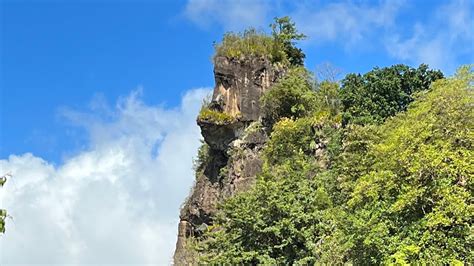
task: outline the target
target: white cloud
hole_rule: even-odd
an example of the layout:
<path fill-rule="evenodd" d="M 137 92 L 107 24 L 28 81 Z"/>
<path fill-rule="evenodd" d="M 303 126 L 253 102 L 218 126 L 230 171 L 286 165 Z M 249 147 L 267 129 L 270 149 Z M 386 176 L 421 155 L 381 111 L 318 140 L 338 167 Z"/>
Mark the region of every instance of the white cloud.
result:
<path fill-rule="evenodd" d="M 386 0 L 376 5 L 369 5 L 361 3 L 347 2 L 336 2 L 325 5 L 305 3 L 298 6 L 291 14 L 299 28 L 315 42 L 338 41 L 349 46 L 362 41 L 377 30 L 392 27 L 400 8 L 405 1 Z"/>
<path fill-rule="evenodd" d="M 300 31 L 311 37 L 317 43 L 336 40 L 351 44 L 361 40 L 377 28 L 391 27 L 401 6 L 405 2 L 398 0 L 387 0 L 371 6 L 360 2 L 335 2 L 327 4 L 321 4 L 320 2 L 304 1 L 299 2 L 280 0 L 281 1 L 249 0 L 188 0 L 184 13 L 188 19 L 200 26 L 205 27 L 214 24 L 221 26 L 226 30 L 239 30 L 249 26 L 260 27 L 266 29 L 270 19 L 275 16 L 290 15 L 295 21 Z"/>
<path fill-rule="evenodd" d="M 66 160 L 63 164 L 56 166 L 32 154 L 12 155 L 7 160 L 0 160 L 0 173 L 11 171 L 14 175 L 0 191 L 0 206 L 6 208 L 14 220 L 8 220 L 6 234 L 0 238 L 0 265 L 21 264 L 52 264 L 141 265 L 149 264 L 158 265 L 169 264 L 175 244 L 179 207 L 187 194 L 194 179 L 191 162 L 199 144 L 199 129 L 196 125 L 195 118 L 203 97 L 209 93 L 209 89 L 197 89 L 185 93 L 180 108 L 172 109 L 145 105 L 136 92 L 120 100 L 116 107 L 103 118 L 98 114 L 65 111 L 64 115 L 74 122 L 83 126 L 89 131 L 91 139 L 88 149 Z"/>
<path fill-rule="evenodd" d="M 193 22 L 202 27 L 208 27 L 212 25 L 217 25 L 221 26 L 226 30 L 240 30 L 248 26 L 259 27 L 268 23 L 267 15 L 272 8 L 272 4 L 270 1 L 260 0 L 189 0 L 185 8 L 184 15 Z"/>
<path fill-rule="evenodd" d="M 371 51 L 385 51 L 389 56 L 404 63 L 414 64 L 427 63 L 432 67 L 442 69 L 448 73 L 453 72 L 459 64 L 472 63 L 474 59 L 474 1 L 466 0 L 453 0 L 440 4 L 433 4 L 432 9 L 426 9 L 415 2 L 403 0 L 359 1 L 298 1 L 280 0 L 272 1 L 258 0 L 254 1 L 208 0 L 188 0 L 185 11 L 187 18 L 201 26 L 217 24 L 228 30 L 242 29 L 247 26 L 265 27 L 273 16 L 290 15 L 294 20 L 299 30 L 310 37 L 302 43 L 311 44 L 338 44 L 345 48 L 345 53 L 356 53 L 360 50 Z"/>
<path fill-rule="evenodd" d="M 426 63 L 435 68 L 440 68 L 452 72 L 457 66 L 458 62 L 467 59 L 472 62 L 474 59 L 474 2 L 466 0 L 454 0 L 442 6 L 438 7 L 434 13 L 429 16 L 426 21 L 419 21 L 413 26 L 412 35 L 404 38 L 398 33 L 386 37 L 386 48 L 390 55 L 398 59 L 417 64 Z"/>

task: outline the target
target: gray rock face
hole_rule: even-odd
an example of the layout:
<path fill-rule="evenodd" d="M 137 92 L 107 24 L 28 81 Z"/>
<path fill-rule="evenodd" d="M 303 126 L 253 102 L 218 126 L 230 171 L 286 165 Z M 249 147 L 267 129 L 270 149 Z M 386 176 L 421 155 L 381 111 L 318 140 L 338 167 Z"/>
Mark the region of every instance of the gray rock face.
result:
<path fill-rule="evenodd" d="M 222 110 L 227 113 L 236 117 L 240 117 L 240 121 L 257 121 L 260 116 L 260 107 L 259 100 L 265 90 L 269 88 L 283 73 L 283 68 L 272 64 L 268 59 L 262 58 L 253 58 L 242 60 L 229 59 L 225 57 L 217 57 L 214 61 L 215 65 L 214 69 L 215 85 L 212 101 L 221 106 Z"/>
<path fill-rule="evenodd" d="M 261 117 L 259 100 L 265 90 L 269 89 L 276 80 L 284 74 L 284 69 L 274 65 L 265 58 L 255 58 L 243 60 L 233 60 L 223 57 L 217 57 L 215 61 L 214 75 L 216 83 L 210 108 L 229 114 L 235 118 L 235 122 L 227 124 L 217 124 L 210 121 L 197 120 L 205 141 L 209 146 L 209 158 L 196 174 L 196 182 L 189 196 L 181 209 L 178 237 L 174 258 L 175 265 L 185 265 L 196 264 L 195 255 L 188 246 L 189 242 L 201 235 L 212 222 L 212 218 L 215 213 L 217 204 L 227 198 L 251 187 L 255 182 L 255 177 L 261 170 L 262 165 L 261 156 L 261 151 L 267 139 L 265 131 L 260 125 L 259 121 Z"/>
<path fill-rule="evenodd" d="M 245 127 L 245 123 L 240 121 L 236 121 L 232 123 L 223 125 L 218 125 L 214 123 L 207 121 L 198 120 L 197 122 L 201 129 L 201 133 L 204 138 L 205 142 L 213 149 L 224 151 L 228 149 L 229 144 L 240 136 Z"/>

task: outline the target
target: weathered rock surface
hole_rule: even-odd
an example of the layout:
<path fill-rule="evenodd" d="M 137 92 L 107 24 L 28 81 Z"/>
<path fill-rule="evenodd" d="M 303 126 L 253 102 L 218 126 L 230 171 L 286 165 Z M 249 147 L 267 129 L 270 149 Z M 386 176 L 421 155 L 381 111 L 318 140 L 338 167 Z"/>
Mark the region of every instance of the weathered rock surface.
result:
<path fill-rule="evenodd" d="M 214 63 L 215 86 L 211 103 L 209 107 L 215 110 L 229 114 L 235 118 L 234 122 L 226 124 L 218 124 L 207 121 L 197 120 L 205 141 L 210 147 L 209 158 L 196 174 L 196 182 L 188 198 L 183 205 L 181 212 L 178 236 L 174 258 L 174 264 L 179 265 L 188 265 L 196 263 L 192 250 L 188 248 L 188 244 L 196 237 L 200 236 L 212 222 L 212 218 L 215 213 L 217 204 L 226 198 L 249 188 L 254 184 L 256 175 L 261 171 L 262 164 L 261 157 L 261 151 L 267 139 L 266 131 L 260 126 L 261 114 L 259 100 L 263 93 L 279 78 L 284 74 L 284 68 L 274 65 L 268 60 L 264 58 L 254 58 L 242 60 L 229 59 L 225 57 L 216 57 Z"/>
<path fill-rule="evenodd" d="M 240 121 L 257 121 L 260 116 L 260 107 L 259 100 L 265 90 L 269 88 L 284 72 L 282 67 L 275 66 L 267 58 L 253 58 L 242 60 L 229 59 L 225 57 L 218 57 L 214 59 L 215 68 L 214 66 L 215 85 L 212 102 L 219 104 L 224 112 L 236 117 L 240 117 Z"/>
<path fill-rule="evenodd" d="M 236 139 L 241 135 L 245 127 L 245 123 L 240 121 L 236 121 L 232 123 L 220 125 L 207 121 L 198 120 L 197 122 L 201 129 L 201 133 L 204 138 L 205 142 L 213 149 L 224 151 L 228 149 L 229 144 Z"/>

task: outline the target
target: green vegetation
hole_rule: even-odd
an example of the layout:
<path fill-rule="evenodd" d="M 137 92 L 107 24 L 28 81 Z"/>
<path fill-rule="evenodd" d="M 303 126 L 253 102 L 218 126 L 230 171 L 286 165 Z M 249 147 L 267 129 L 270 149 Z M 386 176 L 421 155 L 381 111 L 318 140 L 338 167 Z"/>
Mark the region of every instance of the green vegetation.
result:
<path fill-rule="evenodd" d="M 5 233 L 5 220 L 7 216 L 7 211 L 3 209 L 0 209 L 0 233 Z M 9 176 L 9 174 L 3 175 L 5 176 L 0 177 L 0 187 L 3 187 L 7 180 L 7 176 Z"/>
<path fill-rule="evenodd" d="M 248 29 L 241 33 L 228 32 L 224 36 L 221 43 L 215 44 L 215 53 L 214 58 L 221 56 L 237 59 L 261 57 L 267 58 L 274 62 L 279 62 L 285 64 L 299 66 L 303 65 L 305 56 L 301 49 L 295 47 L 296 41 L 304 38 L 305 36 L 297 32 L 295 25 L 288 16 L 280 18 L 275 18 L 275 22 L 269 26 L 272 28 L 272 34 L 270 35 L 252 28 Z"/>
<path fill-rule="evenodd" d="M 433 84 L 432 91 L 417 95 L 416 101 L 409 107 L 407 112 L 398 115 L 377 128 L 379 138 L 368 151 L 370 160 L 365 161 L 365 169 L 356 182 L 347 204 L 349 208 L 350 220 L 347 230 L 351 232 L 342 242 L 350 242 L 352 246 L 349 250 L 349 255 L 356 264 L 365 264 L 371 262 L 404 264 L 416 262 L 423 264 L 432 263 L 449 264 L 455 261 L 474 262 L 472 250 L 473 240 L 472 222 L 474 221 L 473 188 L 471 178 L 474 173 L 474 155 L 473 151 L 474 137 L 471 131 L 474 127 L 473 88 L 474 74 L 463 67 L 454 78 L 438 81 Z"/>
<path fill-rule="evenodd" d="M 201 262 L 216 264 L 253 264 L 260 263 L 269 265 L 310 262 L 311 251 L 320 231 L 325 229 L 325 225 L 314 222 L 323 220 L 324 212 L 330 202 L 327 194 L 322 190 L 318 190 L 318 184 L 313 180 L 306 178 L 310 175 L 312 166 L 304 160 L 299 160 L 294 163 L 288 162 L 274 169 L 265 171 L 260 177 L 255 187 L 251 190 L 227 201 L 223 207 L 221 212 L 216 218 L 216 224 L 207 237 L 200 245 L 198 252 L 202 253 Z"/>
<path fill-rule="evenodd" d="M 438 79 L 442 74 L 422 66 L 416 70 L 399 65 L 385 69 L 376 69 L 363 76 L 349 75 L 344 81 L 342 91 L 336 83 L 323 83 L 313 86 L 308 74 L 298 69 L 292 71 L 262 98 L 267 113 L 271 115 L 274 122 L 270 139 L 264 149 L 265 166 L 252 189 L 228 199 L 220 208 L 213 225 L 196 246 L 201 262 L 215 264 L 339 264 L 349 263 L 357 265 L 378 264 L 457 264 L 474 262 L 473 245 L 474 206 L 472 177 L 474 173 L 473 134 L 474 123 L 473 90 L 474 74 L 469 67 L 462 67 L 456 76 L 448 79 Z M 373 94 L 366 102 L 361 100 L 369 91 Z M 349 118 L 342 127 L 341 112 Z"/>
<path fill-rule="evenodd" d="M 290 64 L 296 66 L 303 66 L 304 62 L 305 55 L 300 48 L 295 47 L 296 41 L 305 39 L 307 37 L 303 34 L 299 33 L 298 32 L 295 25 L 288 16 L 280 18 L 275 18 L 273 23 L 270 26 L 272 30 L 272 35 L 274 42 L 274 49 L 273 54 L 277 54 L 279 50 L 285 52 L 282 56 L 286 57 Z"/>
<path fill-rule="evenodd" d="M 265 121 L 270 127 L 281 119 L 286 118 L 295 119 L 308 116 L 314 113 L 330 114 L 332 116 L 336 116 L 340 115 L 341 101 L 339 96 L 340 92 L 339 84 L 335 82 L 324 81 L 320 83 L 316 83 L 312 74 L 302 67 L 296 67 L 289 70 L 286 76 L 283 78 L 262 96 L 261 101 L 262 109 L 265 117 Z"/>
<path fill-rule="evenodd" d="M 222 125 L 229 124 L 235 121 L 234 117 L 226 113 L 211 109 L 207 107 L 203 107 L 200 112 L 198 118 L 199 120 L 204 121 L 211 122 L 217 125 Z"/>
<path fill-rule="evenodd" d="M 201 140 L 201 145 L 198 150 L 197 159 L 196 157 L 193 161 L 193 168 L 195 172 L 200 172 L 205 166 L 209 161 L 209 152 L 210 148 L 208 144 L 205 141 Z"/>
<path fill-rule="evenodd" d="M 421 65 L 416 69 L 403 65 L 396 65 L 380 69 L 377 68 L 363 75 L 350 74 L 345 77 L 342 82 L 342 90 L 341 97 L 344 107 L 343 119 L 344 124 L 353 123 L 362 125 L 372 123 L 381 123 L 387 118 L 394 115 L 399 112 L 406 110 L 409 103 L 413 101 L 413 94 L 419 91 L 428 90 L 432 82 L 438 79 L 443 78 L 443 74 L 439 71 L 429 70 L 427 65 Z"/>
<path fill-rule="evenodd" d="M 250 57 L 259 57 L 272 56 L 274 47 L 273 38 L 269 36 L 262 32 L 260 32 L 255 29 L 251 28 L 246 30 L 242 33 L 237 33 L 229 32 L 225 34 L 221 43 L 215 45 L 215 56 L 225 56 L 231 58 L 241 58 L 245 56 Z"/>
<path fill-rule="evenodd" d="M 290 70 L 288 74 L 263 95 L 261 99 L 262 108 L 265 116 L 266 122 L 272 125 L 282 118 L 298 118 L 310 114 L 316 108 L 316 95 L 312 89 L 313 81 L 309 72 L 302 67 L 298 67 Z"/>
<path fill-rule="evenodd" d="M 282 264 L 419 265 L 470 265 L 474 263 L 474 186 L 471 178 L 474 174 L 474 110 L 473 93 L 474 75 L 472 67 L 461 67 L 455 76 L 446 79 L 440 71 L 431 70 L 425 65 L 420 65 L 417 69 L 402 65 L 374 69 L 363 75 L 350 73 L 339 83 L 332 79 L 317 83 L 311 73 L 301 66 L 304 54 L 294 46 L 294 41 L 303 38 L 288 18 L 274 20 L 272 37 L 246 32 L 230 45 L 225 41 L 217 52 L 239 57 L 244 55 L 271 56 L 278 59 L 275 49 L 283 53 L 283 59 L 291 63 L 287 74 L 262 95 L 261 104 L 264 117 L 261 127 L 271 134 L 262 152 L 263 168 L 257 179 L 255 186 L 226 200 L 221 204 L 209 230 L 194 243 L 194 250 L 201 263 L 220 264 Z M 243 44 L 253 38 L 252 43 L 253 50 L 245 50 Z M 234 52 L 224 51 L 236 44 Z"/>

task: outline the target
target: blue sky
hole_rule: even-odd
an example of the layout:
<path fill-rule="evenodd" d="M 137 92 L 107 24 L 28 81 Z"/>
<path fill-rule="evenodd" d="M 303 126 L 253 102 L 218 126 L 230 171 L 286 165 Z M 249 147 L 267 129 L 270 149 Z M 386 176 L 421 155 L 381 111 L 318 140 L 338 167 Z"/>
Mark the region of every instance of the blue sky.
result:
<path fill-rule="evenodd" d="M 364 72 L 375 66 L 385 66 L 397 63 L 405 63 L 416 66 L 421 62 L 427 62 L 449 73 L 458 65 L 473 62 L 472 32 L 462 32 L 462 27 L 472 26 L 472 2 L 464 1 L 361 1 L 354 2 L 310 1 L 293 4 L 289 1 L 213 1 L 167 1 L 3 1 L 1 14 L 2 28 L 1 81 L 2 103 L 0 156 L 30 152 L 57 163 L 83 148 L 87 142 L 81 130 L 72 126 L 61 114 L 63 108 L 86 109 L 93 98 L 111 102 L 139 87 L 143 88 L 144 101 L 150 104 L 160 104 L 170 107 L 176 106 L 184 92 L 192 87 L 213 86 L 212 66 L 210 61 L 213 41 L 218 41 L 226 30 L 239 30 L 249 25 L 264 29 L 274 16 L 291 14 L 309 38 L 302 45 L 307 55 L 307 68 L 312 69 L 322 62 L 330 62 L 346 72 Z M 452 44 L 443 43 L 453 36 L 457 38 Z M 472 35 L 458 38 L 454 29 L 461 35 Z"/>
<path fill-rule="evenodd" d="M 451 75 L 460 64 L 474 63 L 474 2 L 467 0 L 427 1 L 390 0 L 382 1 L 267 1 L 263 0 L 115 1 L 16 1 L 0 0 L 0 172 L 13 171 L 14 177 L 0 193 L 0 206 L 5 206 L 16 219 L 0 242 L 0 264 L 33 262 L 54 263 L 113 263 L 112 254 L 119 252 L 122 256 L 115 259 L 131 263 L 167 263 L 174 244 L 178 209 L 193 182 L 191 162 L 199 143 L 199 131 L 194 122 L 201 100 L 214 86 L 211 60 L 214 41 L 219 41 L 224 32 L 241 30 L 248 26 L 266 29 L 274 16 L 290 15 L 308 38 L 300 44 L 307 55 L 306 66 L 313 71 L 320 63 L 329 62 L 341 69 L 343 73 L 368 71 L 373 67 L 403 63 L 416 66 L 424 62 Z M 138 234 L 122 232 L 123 240 L 113 238 L 114 232 L 103 229 L 102 238 L 91 233 L 91 225 L 79 218 L 79 210 L 96 217 L 95 224 L 107 227 L 112 218 L 125 221 L 117 224 L 117 229 L 135 226 Z M 33 249 L 42 243 L 26 262 L 18 246 Z M 34 221 L 43 225 L 51 234 L 36 234 Z M 96 255 L 94 250 L 107 245 L 108 251 Z M 128 249 L 127 243 L 134 243 L 137 249 Z"/>

